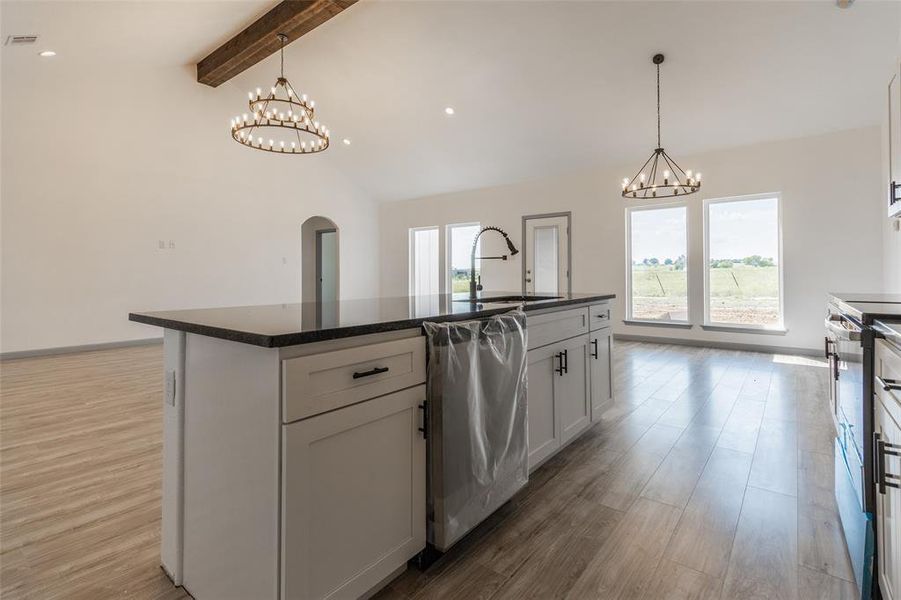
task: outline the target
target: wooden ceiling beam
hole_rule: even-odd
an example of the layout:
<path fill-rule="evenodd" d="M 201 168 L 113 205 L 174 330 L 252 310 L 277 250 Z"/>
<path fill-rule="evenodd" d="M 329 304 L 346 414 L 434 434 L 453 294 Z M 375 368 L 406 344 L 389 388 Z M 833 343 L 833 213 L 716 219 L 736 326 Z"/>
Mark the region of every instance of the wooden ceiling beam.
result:
<path fill-rule="evenodd" d="M 241 32 L 206 57 L 197 64 L 197 82 L 216 87 L 278 51 L 281 46 L 276 34 L 283 33 L 288 36 L 288 44 L 299 38 L 354 4 L 358 0 L 284 0 Z"/>

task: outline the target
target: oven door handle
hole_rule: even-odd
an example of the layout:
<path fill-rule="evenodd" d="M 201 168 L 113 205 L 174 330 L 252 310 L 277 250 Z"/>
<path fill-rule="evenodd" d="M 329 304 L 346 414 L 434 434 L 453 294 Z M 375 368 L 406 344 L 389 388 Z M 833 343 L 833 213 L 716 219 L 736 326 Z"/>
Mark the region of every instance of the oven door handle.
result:
<path fill-rule="evenodd" d="M 826 318 L 824 324 L 827 331 L 838 339 L 849 341 L 860 341 L 861 337 L 861 332 L 858 330 L 851 330 L 836 324 L 837 319 L 831 317 L 831 316 Z"/>

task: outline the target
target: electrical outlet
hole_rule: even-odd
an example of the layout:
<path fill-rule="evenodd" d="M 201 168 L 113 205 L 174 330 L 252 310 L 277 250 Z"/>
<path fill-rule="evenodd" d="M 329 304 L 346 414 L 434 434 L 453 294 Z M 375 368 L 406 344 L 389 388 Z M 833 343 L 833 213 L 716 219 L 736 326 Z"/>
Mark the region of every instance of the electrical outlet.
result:
<path fill-rule="evenodd" d="M 171 406 L 175 406 L 176 400 L 176 374 L 174 370 L 166 371 L 165 380 L 165 402 Z"/>
<path fill-rule="evenodd" d="M 159 240 L 158 243 L 158 248 L 161 249 L 165 249 L 166 245 L 164 240 Z"/>
<path fill-rule="evenodd" d="M 169 240 L 168 244 L 170 249 L 174 249 L 175 247 L 175 242 L 171 240 Z"/>

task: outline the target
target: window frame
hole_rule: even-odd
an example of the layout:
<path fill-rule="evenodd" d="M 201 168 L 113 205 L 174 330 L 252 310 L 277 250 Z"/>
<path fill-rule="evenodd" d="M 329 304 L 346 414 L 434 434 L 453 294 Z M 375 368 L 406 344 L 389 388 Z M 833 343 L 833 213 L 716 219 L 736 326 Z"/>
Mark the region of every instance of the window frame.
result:
<path fill-rule="evenodd" d="M 441 269 L 441 239 L 440 241 L 441 229 L 439 224 L 432 226 L 428 226 L 412 227 L 408 229 L 408 295 L 413 296 L 415 274 L 414 267 L 415 258 L 414 249 L 414 242 L 416 233 L 422 231 L 436 231 L 438 235 L 438 268 Z M 439 278 L 439 295 L 441 292 L 442 280 Z"/>
<path fill-rule="evenodd" d="M 703 203 L 703 295 L 704 312 L 702 327 L 709 330 L 738 331 L 768 333 L 785 333 L 784 280 L 783 247 L 783 205 L 781 192 L 771 192 L 714 198 L 704 198 Z M 710 318 L 710 232 L 710 213 L 709 209 L 711 205 L 747 201 L 775 198 L 777 206 L 777 249 L 778 287 L 779 322 L 773 325 L 759 324 L 747 324 L 712 322 Z"/>
<path fill-rule="evenodd" d="M 453 240 L 452 230 L 456 228 L 469 227 L 475 227 L 481 230 L 481 221 L 463 222 L 446 224 L 444 229 L 445 239 L 445 255 L 444 276 L 443 280 L 445 293 L 451 295 L 453 294 L 453 281 L 451 275 L 453 256 L 452 238 Z"/>
<path fill-rule="evenodd" d="M 626 324 L 682 328 L 692 328 L 691 276 L 690 259 L 691 233 L 691 224 L 689 204 L 687 200 L 678 200 L 680 201 L 661 202 L 626 207 L 625 212 L 626 262 L 626 320 Z M 637 319 L 633 317 L 632 260 L 632 214 L 639 211 L 669 209 L 672 208 L 683 208 L 685 212 L 685 255 L 686 291 L 686 320 L 677 320 Z"/>

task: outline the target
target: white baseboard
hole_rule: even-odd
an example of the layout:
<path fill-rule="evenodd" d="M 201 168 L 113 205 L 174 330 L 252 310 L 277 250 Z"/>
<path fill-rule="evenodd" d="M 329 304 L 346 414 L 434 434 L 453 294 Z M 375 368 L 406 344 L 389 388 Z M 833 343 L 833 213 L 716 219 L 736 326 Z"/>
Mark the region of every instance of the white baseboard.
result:
<path fill-rule="evenodd" d="M 158 344 L 162 344 L 163 337 L 130 340 L 70 346 L 7 352 L 0 353 L 0 360 L 9 360 L 23 358 L 55 355 L 82 352 Z"/>
<path fill-rule="evenodd" d="M 669 344 L 727 349 L 790 355 L 823 356 L 822 348 L 817 349 L 741 343 L 704 340 L 697 340 L 663 337 L 626 334 L 614 334 L 614 340 L 645 342 L 660 344 Z"/>

